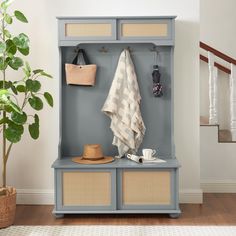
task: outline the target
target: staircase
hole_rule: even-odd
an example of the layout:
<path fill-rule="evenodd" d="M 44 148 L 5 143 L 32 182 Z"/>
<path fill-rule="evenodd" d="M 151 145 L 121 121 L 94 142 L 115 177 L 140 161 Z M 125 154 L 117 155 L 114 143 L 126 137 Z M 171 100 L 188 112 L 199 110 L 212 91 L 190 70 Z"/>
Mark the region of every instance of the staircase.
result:
<path fill-rule="evenodd" d="M 236 89 L 235 84 L 236 86 L 235 79 L 233 73 L 236 64 L 236 60 L 206 44 L 200 41 L 199 47 L 208 53 L 208 57 L 204 56 L 205 55 L 200 54 L 200 60 L 204 61 L 204 62 L 208 63 L 209 67 L 209 116 L 200 116 L 200 126 L 204 127 L 214 126 L 212 127 L 217 127 L 218 133 L 218 143 L 236 143 L 235 135 L 234 135 L 232 139 L 232 134 L 235 134 L 236 127 L 236 92 L 235 94 Z M 226 125 L 230 127 L 229 129 L 221 129 L 218 119 L 218 83 L 219 77 L 218 70 L 227 74 L 228 74 L 231 87 L 229 88 L 230 98 L 230 111 L 231 109 L 230 118 L 230 124 Z M 217 57 L 218 58 L 225 63 L 223 65 L 215 61 Z M 227 64 L 231 64 L 231 69 L 227 68 Z"/>
<path fill-rule="evenodd" d="M 201 66 L 201 75 L 200 79 L 201 95 L 200 103 L 201 105 L 200 128 L 200 167 L 201 187 L 203 192 L 226 193 L 236 193 L 236 174 L 235 170 L 236 164 L 236 138 L 235 134 L 236 128 L 236 70 L 236 60 L 226 55 L 204 43 L 200 42 L 201 53 L 200 58 L 203 62 Z M 203 65 L 204 62 L 208 63 L 208 71 L 206 65 Z"/>
<path fill-rule="evenodd" d="M 232 141 L 232 137 L 231 132 L 230 130 L 222 129 L 220 129 L 220 125 L 218 124 L 213 125 L 209 124 L 209 118 L 207 117 L 200 116 L 200 126 L 216 126 L 218 130 L 218 142 L 221 143 L 236 143 L 236 141 Z"/>

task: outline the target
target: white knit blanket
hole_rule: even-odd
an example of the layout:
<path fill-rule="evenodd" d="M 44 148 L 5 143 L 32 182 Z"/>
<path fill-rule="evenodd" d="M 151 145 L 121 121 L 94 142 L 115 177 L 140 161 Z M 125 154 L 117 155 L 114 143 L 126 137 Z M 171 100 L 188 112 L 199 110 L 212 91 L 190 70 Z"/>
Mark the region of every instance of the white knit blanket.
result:
<path fill-rule="evenodd" d="M 141 115 L 140 108 L 140 104 L 141 98 L 139 88 L 135 71 L 133 63 L 131 59 L 130 54 L 128 50 L 125 50 L 121 53 L 118 64 L 112 84 L 107 98 L 102 109 L 105 114 L 110 117 L 111 121 L 110 127 L 113 132 L 114 136 L 112 144 L 118 147 L 119 158 L 120 157 L 124 156 L 127 152 L 132 153 L 136 153 L 139 147 L 142 142 L 146 129 Z"/>

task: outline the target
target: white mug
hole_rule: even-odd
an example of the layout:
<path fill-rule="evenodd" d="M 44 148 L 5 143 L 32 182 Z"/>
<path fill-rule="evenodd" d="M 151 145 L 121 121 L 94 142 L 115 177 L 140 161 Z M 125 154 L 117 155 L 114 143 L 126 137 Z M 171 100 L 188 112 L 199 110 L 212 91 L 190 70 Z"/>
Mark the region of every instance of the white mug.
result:
<path fill-rule="evenodd" d="M 156 150 L 152 149 L 144 149 L 142 150 L 143 156 L 143 158 L 147 160 L 152 159 L 154 154 L 156 153 Z"/>

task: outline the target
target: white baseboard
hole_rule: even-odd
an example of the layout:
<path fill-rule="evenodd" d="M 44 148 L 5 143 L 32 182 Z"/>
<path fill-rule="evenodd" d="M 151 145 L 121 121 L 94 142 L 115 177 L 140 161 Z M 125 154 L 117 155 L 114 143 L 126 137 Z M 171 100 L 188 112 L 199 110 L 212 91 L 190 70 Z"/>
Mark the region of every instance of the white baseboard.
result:
<path fill-rule="evenodd" d="M 50 205 L 54 204 L 54 191 L 50 189 L 17 189 L 17 204 L 21 204 L 44 205 Z M 202 192 L 200 189 L 194 190 L 190 189 L 192 190 L 185 189 L 187 190 L 182 190 L 181 189 L 179 199 L 180 197 L 180 203 L 202 203 Z"/>
<path fill-rule="evenodd" d="M 54 191 L 50 189 L 17 189 L 17 204 L 38 205 L 50 205 L 54 204 Z"/>
<path fill-rule="evenodd" d="M 180 203 L 185 203 L 198 204 L 202 204 L 203 202 L 203 193 L 201 189 L 182 189 L 184 190 L 180 190 L 179 199 L 180 197 Z"/>
<path fill-rule="evenodd" d="M 206 180 L 202 180 L 201 183 L 201 187 L 205 193 L 236 193 L 236 181 L 227 180 L 219 181 Z"/>

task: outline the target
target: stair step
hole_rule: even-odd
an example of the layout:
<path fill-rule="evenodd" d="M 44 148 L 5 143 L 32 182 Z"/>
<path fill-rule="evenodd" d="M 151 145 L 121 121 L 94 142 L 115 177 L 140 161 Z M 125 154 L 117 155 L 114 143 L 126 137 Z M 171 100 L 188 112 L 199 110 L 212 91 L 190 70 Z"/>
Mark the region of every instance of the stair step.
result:
<path fill-rule="evenodd" d="M 230 130 L 219 130 L 219 142 L 232 142 L 232 136 Z"/>
<path fill-rule="evenodd" d="M 200 125 L 204 126 L 205 125 L 209 125 L 209 118 L 208 117 L 200 116 Z"/>

